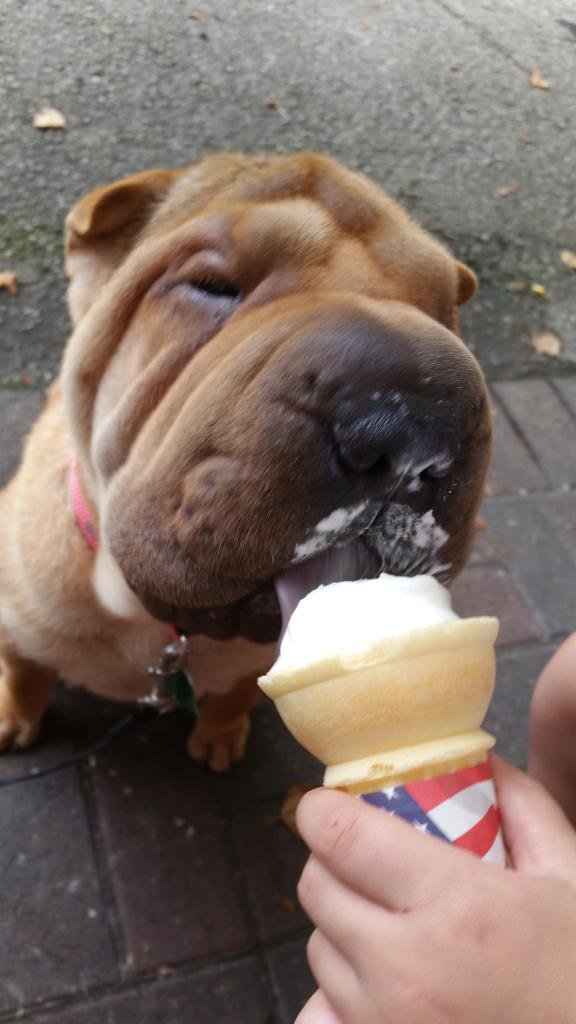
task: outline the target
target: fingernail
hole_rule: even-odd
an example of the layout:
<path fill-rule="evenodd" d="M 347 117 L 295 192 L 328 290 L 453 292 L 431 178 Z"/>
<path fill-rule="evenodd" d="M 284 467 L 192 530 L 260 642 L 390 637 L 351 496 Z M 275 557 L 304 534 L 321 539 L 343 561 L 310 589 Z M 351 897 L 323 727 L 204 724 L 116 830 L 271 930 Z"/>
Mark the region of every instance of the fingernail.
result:
<path fill-rule="evenodd" d="M 318 835 L 319 830 L 326 828 L 343 803 L 343 799 L 346 803 L 346 795 L 334 790 L 316 789 L 306 794 L 298 805 L 296 814 L 298 829 L 305 840 L 307 834 Z"/>

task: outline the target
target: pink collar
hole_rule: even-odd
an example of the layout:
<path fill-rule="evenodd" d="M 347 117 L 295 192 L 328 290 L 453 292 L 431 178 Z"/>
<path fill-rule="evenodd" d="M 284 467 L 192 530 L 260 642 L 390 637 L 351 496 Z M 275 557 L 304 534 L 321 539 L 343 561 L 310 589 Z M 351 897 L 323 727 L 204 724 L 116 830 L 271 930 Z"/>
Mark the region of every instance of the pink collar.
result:
<path fill-rule="evenodd" d="M 140 699 L 139 703 L 150 705 L 160 711 L 170 710 L 179 704 L 196 715 L 196 700 L 191 679 L 187 670 L 186 663 L 189 652 L 189 642 L 187 637 L 176 630 L 174 626 L 167 624 L 167 630 L 171 639 L 161 653 L 157 664 L 148 667 L 147 671 L 155 680 L 151 694 Z M 78 473 L 77 459 L 74 455 L 71 461 L 69 473 L 69 490 L 76 521 L 87 543 L 92 550 L 97 550 L 99 546 L 97 533 L 92 520 L 90 509 L 83 492 Z"/>
<path fill-rule="evenodd" d="M 99 546 L 98 536 L 92 520 L 90 509 L 83 492 L 79 477 L 77 459 L 75 455 L 71 460 L 69 474 L 69 488 L 73 509 L 77 523 L 87 543 L 92 550 L 97 550 Z M 178 639 L 180 635 L 174 626 L 167 624 L 167 628 L 172 638 Z"/>
<path fill-rule="evenodd" d="M 90 509 L 83 492 L 79 477 L 76 456 L 71 459 L 69 474 L 69 489 L 74 513 L 79 527 L 86 541 L 92 550 L 97 550 L 99 545 L 98 538 L 92 519 Z"/>

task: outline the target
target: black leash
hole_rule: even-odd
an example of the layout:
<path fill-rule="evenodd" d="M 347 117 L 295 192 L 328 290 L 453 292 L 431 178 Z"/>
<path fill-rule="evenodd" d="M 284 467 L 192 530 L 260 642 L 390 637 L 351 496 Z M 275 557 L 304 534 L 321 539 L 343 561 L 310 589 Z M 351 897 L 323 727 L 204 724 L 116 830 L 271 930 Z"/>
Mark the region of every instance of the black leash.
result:
<path fill-rule="evenodd" d="M 136 715 L 132 713 L 125 716 L 113 724 L 107 731 L 102 738 L 90 746 L 66 758 L 54 765 L 43 769 L 36 769 L 32 768 L 28 773 L 0 778 L 0 788 L 11 786 L 24 782 L 32 781 L 60 771 L 84 760 L 107 746 L 116 735 L 136 720 Z"/>
<path fill-rule="evenodd" d="M 148 669 L 148 673 L 156 679 L 151 693 L 137 702 L 141 707 L 140 712 L 126 715 L 111 726 L 100 740 L 50 767 L 41 769 L 33 769 L 29 772 L 18 775 L 0 778 L 0 789 L 21 783 L 35 780 L 53 774 L 82 761 L 107 746 L 118 733 L 146 713 L 144 709 L 164 713 L 181 706 L 194 715 L 198 713 L 197 702 L 191 681 L 183 666 L 188 647 L 188 637 L 181 633 L 163 649 L 158 664 Z"/>

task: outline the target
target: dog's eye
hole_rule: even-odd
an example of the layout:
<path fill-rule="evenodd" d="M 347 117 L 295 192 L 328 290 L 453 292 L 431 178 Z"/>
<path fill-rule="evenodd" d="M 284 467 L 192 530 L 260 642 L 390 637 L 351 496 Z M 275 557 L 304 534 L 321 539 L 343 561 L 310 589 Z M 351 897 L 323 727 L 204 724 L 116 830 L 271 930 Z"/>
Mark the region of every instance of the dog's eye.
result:
<path fill-rule="evenodd" d="M 241 297 L 240 291 L 231 282 L 223 280 L 202 280 L 194 282 L 190 282 L 191 287 L 202 294 L 218 298 L 226 298 L 235 301 L 239 301 Z"/>

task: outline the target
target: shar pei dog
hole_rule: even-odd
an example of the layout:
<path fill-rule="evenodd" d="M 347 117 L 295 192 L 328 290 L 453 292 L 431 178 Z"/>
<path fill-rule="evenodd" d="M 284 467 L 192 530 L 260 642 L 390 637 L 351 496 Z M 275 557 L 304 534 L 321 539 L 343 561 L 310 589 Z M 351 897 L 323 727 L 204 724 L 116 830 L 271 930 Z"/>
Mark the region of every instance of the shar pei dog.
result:
<path fill-rule="evenodd" d="M 267 157 L 223 153 L 179 170 L 153 169 L 91 191 L 75 205 L 67 217 L 66 260 L 72 328 L 59 378 L 49 391 L 46 407 L 28 437 L 20 467 L 0 496 L 0 749 L 27 747 L 36 738 L 56 678 L 123 701 L 177 699 L 167 685 L 185 670 L 201 704 L 188 746 L 192 756 L 222 771 L 243 754 L 258 676 L 271 667 L 282 628 L 299 599 L 320 582 L 392 574 L 432 573 L 447 583 L 466 560 L 490 450 L 491 420 L 481 369 L 459 336 L 457 308 L 476 291 L 475 276 L 370 180 L 317 153 Z"/>

